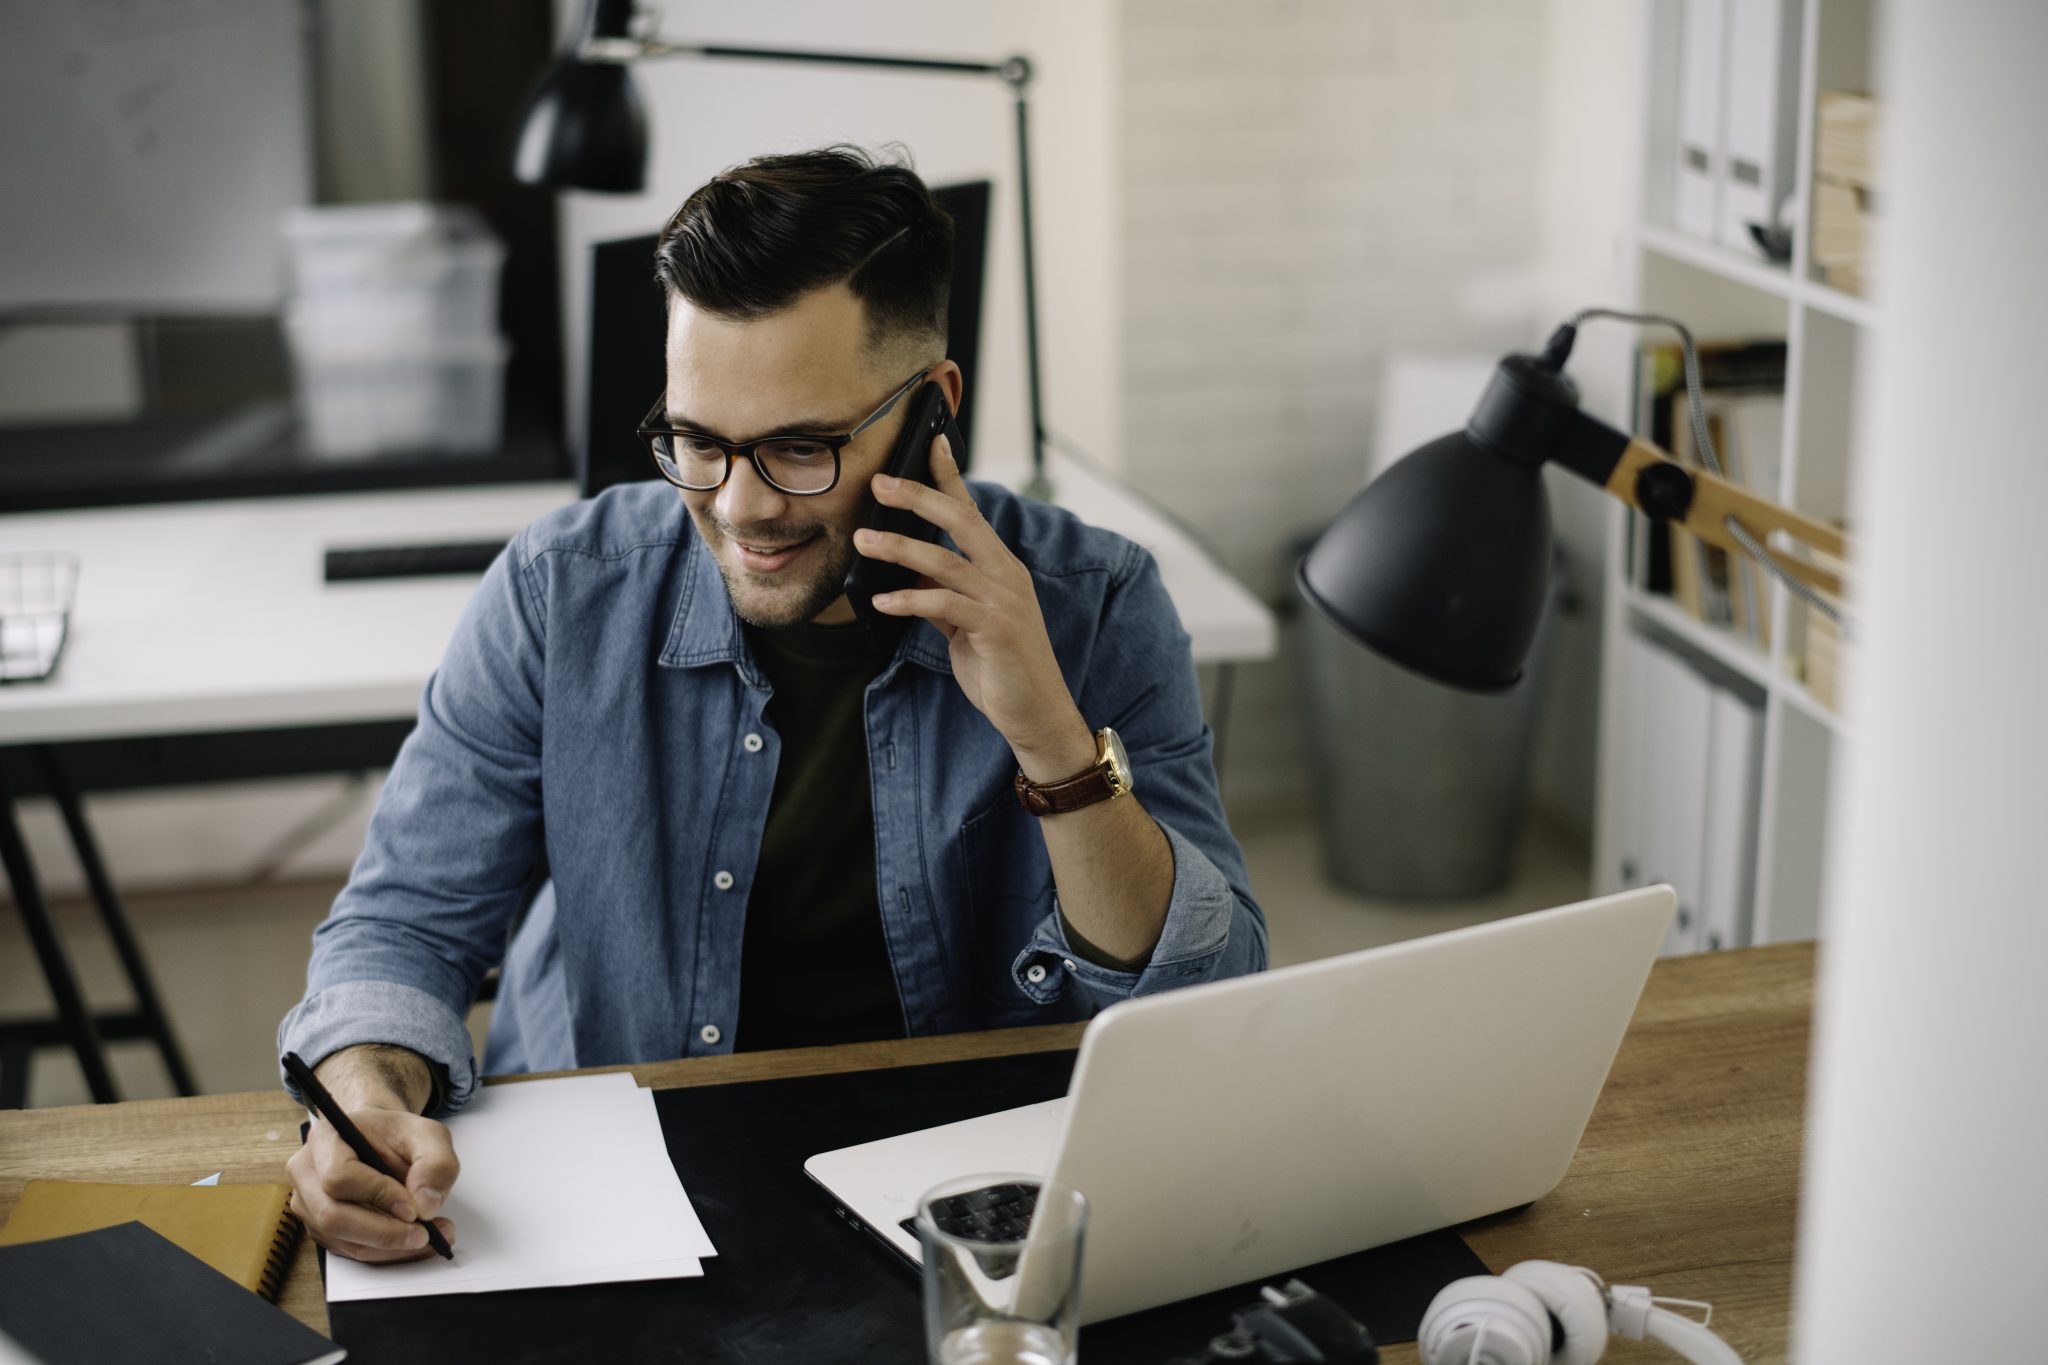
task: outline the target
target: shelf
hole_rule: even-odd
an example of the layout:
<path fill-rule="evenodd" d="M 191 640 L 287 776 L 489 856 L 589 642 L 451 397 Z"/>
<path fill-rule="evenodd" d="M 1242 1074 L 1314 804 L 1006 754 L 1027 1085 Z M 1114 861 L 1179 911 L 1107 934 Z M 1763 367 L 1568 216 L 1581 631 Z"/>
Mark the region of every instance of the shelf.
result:
<path fill-rule="evenodd" d="M 1643 248 L 1667 259 L 1676 261 L 1725 279 L 1789 301 L 1794 296 L 1794 282 L 1788 268 L 1774 265 L 1749 253 L 1661 225 L 1642 223 L 1637 228 L 1638 239 Z"/>
<path fill-rule="evenodd" d="M 1875 330 L 1880 324 L 1881 314 L 1878 306 L 1871 301 L 1845 292 L 1817 281 L 1804 283 L 1798 294 L 1802 300 L 1816 310 L 1867 329 Z"/>
<path fill-rule="evenodd" d="M 1763 689 L 1772 687 L 1772 672 L 1768 658 L 1760 648 L 1727 630 L 1698 621 L 1668 597 L 1647 593 L 1632 585 L 1625 589 L 1625 603 L 1632 613 Z"/>
<path fill-rule="evenodd" d="M 1839 737 L 1846 734 L 1846 724 L 1841 714 L 1818 700 L 1801 681 L 1781 675 L 1774 683 L 1773 688 L 1789 707 L 1802 713 Z"/>
<path fill-rule="evenodd" d="M 1874 331 L 1881 323 L 1881 310 L 1875 303 L 1820 282 L 1798 280 L 1787 270 L 1744 252 L 1664 226 L 1644 223 L 1637 228 L 1640 246 L 1648 252 L 1787 301 L 1802 303 L 1831 316 Z"/>

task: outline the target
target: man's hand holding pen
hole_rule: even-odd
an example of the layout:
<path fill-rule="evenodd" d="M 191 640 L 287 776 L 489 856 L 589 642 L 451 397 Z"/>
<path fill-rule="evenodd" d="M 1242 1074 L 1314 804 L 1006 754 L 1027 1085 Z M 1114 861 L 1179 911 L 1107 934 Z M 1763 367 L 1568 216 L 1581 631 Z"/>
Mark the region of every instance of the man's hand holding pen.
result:
<path fill-rule="evenodd" d="M 432 1084 L 423 1080 L 420 1094 L 407 1094 L 406 1078 L 351 1054 L 363 1050 L 351 1049 L 323 1061 L 318 1071 L 336 1103 L 389 1175 L 358 1155 L 314 1095 L 307 1096 L 322 1113 L 311 1125 L 305 1142 L 286 1163 L 293 1190 L 291 1205 L 316 1240 L 331 1252 L 369 1263 L 415 1260 L 435 1253 L 422 1220 L 428 1220 L 450 1247 L 457 1236 L 452 1220 L 438 1215 L 460 1171 L 448 1127 L 419 1113 Z"/>

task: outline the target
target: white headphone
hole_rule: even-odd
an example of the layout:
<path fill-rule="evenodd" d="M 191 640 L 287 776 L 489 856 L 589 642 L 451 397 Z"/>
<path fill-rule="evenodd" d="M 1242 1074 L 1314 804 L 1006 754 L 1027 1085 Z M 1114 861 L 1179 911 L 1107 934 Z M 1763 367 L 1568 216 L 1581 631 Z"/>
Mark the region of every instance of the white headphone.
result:
<path fill-rule="evenodd" d="M 1696 1365 L 1741 1365 L 1739 1356 L 1719 1337 L 1707 1329 L 1711 1306 L 1694 1301 L 1655 1297 L 1643 1286 L 1608 1286 L 1592 1271 L 1551 1261 L 1530 1260 L 1509 1268 L 1502 1277 L 1476 1276 L 1453 1281 L 1434 1297 L 1418 1331 L 1418 1348 L 1422 1365 L 1592 1365 L 1602 1357 L 1610 1331 L 1625 1338 L 1660 1342 Z M 1660 1307 L 1663 1303 L 1705 1309 L 1707 1317 L 1699 1322 Z"/>

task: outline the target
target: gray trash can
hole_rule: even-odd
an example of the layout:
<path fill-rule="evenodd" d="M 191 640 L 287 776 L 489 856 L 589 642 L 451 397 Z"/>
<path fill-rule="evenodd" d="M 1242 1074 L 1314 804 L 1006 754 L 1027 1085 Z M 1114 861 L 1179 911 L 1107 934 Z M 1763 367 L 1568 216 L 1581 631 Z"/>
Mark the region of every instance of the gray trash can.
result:
<path fill-rule="evenodd" d="M 1305 603 L 1295 643 L 1320 846 L 1326 874 L 1336 885 L 1371 896 L 1424 899 L 1469 897 L 1497 889 L 1508 880 L 1514 841 L 1524 809 L 1527 773 L 1555 611 L 1554 587 L 1528 658 L 1523 682 L 1505 694 L 1477 695 L 1428 681 L 1365 649 Z M 1296 561 L 1312 541 L 1296 545 Z"/>

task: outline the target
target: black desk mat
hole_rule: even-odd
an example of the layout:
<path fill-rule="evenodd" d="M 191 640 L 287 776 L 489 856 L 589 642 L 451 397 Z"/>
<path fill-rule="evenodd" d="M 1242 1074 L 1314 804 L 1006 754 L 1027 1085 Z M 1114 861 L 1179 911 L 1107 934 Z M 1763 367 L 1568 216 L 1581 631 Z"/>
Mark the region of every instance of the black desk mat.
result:
<path fill-rule="evenodd" d="M 701 1278 L 331 1304 L 333 1338 L 349 1349 L 351 1365 L 428 1361 L 578 1362 L 591 1360 L 725 1362 L 922 1362 L 921 1290 L 915 1272 L 873 1237 L 843 1222 L 830 1198 L 803 1173 L 802 1162 L 814 1153 L 1058 1096 L 1066 1090 L 1076 1054 L 1059 1052 L 853 1073 L 661 1091 L 655 1098 L 672 1159 L 719 1253 Z M 1444 1231 L 1301 1269 L 1300 1278 L 1351 1310 L 1381 1343 L 1411 1340 L 1430 1297 L 1453 1278 L 1487 1271 L 1458 1235 Z M 1257 1297 L 1252 1284 L 1088 1327 L 1081 1337 L 1085 1365 L 1151 1365 L 1196 1349 L 1229 1326 L 1229 1313 Z"/>

